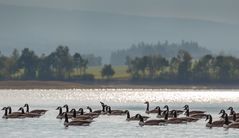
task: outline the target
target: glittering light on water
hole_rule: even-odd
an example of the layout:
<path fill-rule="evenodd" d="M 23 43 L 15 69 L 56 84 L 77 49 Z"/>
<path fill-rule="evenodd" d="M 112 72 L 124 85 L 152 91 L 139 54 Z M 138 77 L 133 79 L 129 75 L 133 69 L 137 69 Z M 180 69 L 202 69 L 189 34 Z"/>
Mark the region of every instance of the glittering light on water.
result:
<path fill-rule="evenodd" d="M 195 102 L 206 103 L 215 103 L 232 102 L 239 103 L 239 90 L 179 90 L 173 89 L 175 90 L 169 89 L 75 89 L 73 90 L 0 90 L 0 104 L 13 103 L 18 104 L 23 102 L 27 102 L 35 104 L 41 103 L 42 104 L 73 103 L 96 102 L 103 101 L 107 102 L 128 103 L 137 103 L 146 101 L 161 103 L 191 103 Z"/>

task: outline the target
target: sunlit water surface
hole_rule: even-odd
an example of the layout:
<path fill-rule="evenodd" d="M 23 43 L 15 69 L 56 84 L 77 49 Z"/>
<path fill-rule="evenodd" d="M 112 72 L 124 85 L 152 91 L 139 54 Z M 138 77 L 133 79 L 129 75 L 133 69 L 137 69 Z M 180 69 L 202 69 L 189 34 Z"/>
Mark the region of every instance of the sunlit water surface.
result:
<path fill-rule="evenodd" d="M 64 120 L 60 120 L 56 119 L 58 112 L 55 108 L 60 105 L 68 104 L 70 108 L 77 108 L 90 106 L 94 109 L 101 109 L 99 102 L 102 101 L 112 106 L 112 109 L 128 109 L 133 114 L 140 113 L 144 115 L 146 105 L 142 103 L 149 100 L 150 104 L 150 107 L 153 108 L 158 105 L 162 107 L 167 103 L 171 109 L 181 109 L 185 104 L 189 104 L 192 109 L 205 110 L 212 114 L 215 119 L 217 119 L 219 110 L 223 108 L 225 109 L 232 105 L 237 112 L 239 109 L 239 90 L 168 90 L 132 89 L 87 89 L 83 90 L 0 90 L 0 107 L 12 106 L 13 110 L 15 111 L 26 103 L 29 103 L 31 109 L 47 109 L 49 110 L 45 115 L 40 118 L 14 119 L 0 119 L 0 137 L 6 138 L 7 137 L 40 137 L 44 138 L 49 137 L 73 137 L 91 137 L 95 138 L 100 137 L 108 138 L 115 137 L 174 137 L 211 137 L 239 137 L 239 129 L 232 129 L 226 130 L 222 128 L 215 128 L 209 129 L 205 127 L 206 121 L 203 119 L 195 123 L 190 123 L 177 125 L 157 126 L 149 126 L 139 127 L 138 122 L 125 122 L 126 116 L 113 116 L 103 115 L 96 119 L 90 126 L 84 127 L 80 127 L 78 126 L 66 128 L 63 125 Z M 148 115 L 153 119 L 157 115 Z M 3 115 L 3 110 L 0 114 Z"/>

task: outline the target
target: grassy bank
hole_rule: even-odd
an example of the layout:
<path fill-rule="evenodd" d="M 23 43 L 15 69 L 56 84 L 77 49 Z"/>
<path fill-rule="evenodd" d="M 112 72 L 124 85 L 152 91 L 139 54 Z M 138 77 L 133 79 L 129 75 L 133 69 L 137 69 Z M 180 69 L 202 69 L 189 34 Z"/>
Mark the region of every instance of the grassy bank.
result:
<path fill-rule="evenodd" d="M 225 85 L 219 84 L 190 84 L 186 85 L 180 84 L 166 84 L 150 83 L 140 82 L 134 83 L 127 81 L 105 81 L 85 82 L 75 82 L 55 81 L 0 81 L 0 89 L 101 89 L 105 88 L 122 89 L 239 89 L 239 85 L 237 84 L 223 84 Z"/>
<path fill-rule="evenodd" d="M 116 79 L 128 79 L 130 78 L 130 74 L 128 73 L 127 72 L 127 66 L 113 66 L 113 68 L 115 72 L 114 76 L 111 78 Z M 102 67 L 98 66 L 96 67 L 89 67 L 86 71 L 86 73 L 91 74 L 95 76 L 95 79 L 102 79 L 101 74 Z"/>

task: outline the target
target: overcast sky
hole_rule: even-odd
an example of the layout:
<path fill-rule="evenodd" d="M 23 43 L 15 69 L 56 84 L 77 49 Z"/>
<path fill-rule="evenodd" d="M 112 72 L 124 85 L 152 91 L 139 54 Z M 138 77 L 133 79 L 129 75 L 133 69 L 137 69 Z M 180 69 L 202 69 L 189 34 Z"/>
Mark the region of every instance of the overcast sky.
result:
<path fill-rule="evenodd" d="M 90 11 L 105 12 L 121 14 L 126 14 L 143 16 L 170 17 L 185 18 L 194 19 L 205 20 L 235 24 L 239 24 L 239 0 L 0 0 L 0 4 L 5 4 L 25 6 L 32 6 L 50 8 L 55 8 L 69 10 L 85 10 Z"/>

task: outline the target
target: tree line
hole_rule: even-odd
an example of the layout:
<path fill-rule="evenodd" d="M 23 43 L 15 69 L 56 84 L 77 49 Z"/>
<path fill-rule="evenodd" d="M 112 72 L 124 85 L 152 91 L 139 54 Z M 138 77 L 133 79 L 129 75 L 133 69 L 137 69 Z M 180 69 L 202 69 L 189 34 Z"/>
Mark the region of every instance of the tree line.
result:
<path fill-rule="evenodd" d="M 168 59 L 159 55 L 139 57 L 133 58 L 127 57 L 128 72 L 129 72 L 133 80 L 152 80 L 169 82 L 174 83 L 198 83 L 219 82 L 234 82 L 239 81 L 239 59 L 231 56 L 223 56 L 221 55 L 217 56 L 213 56 L 210 54 L 206 55 L 199 59 L 193 59 L 190 53 L 181 49 L 176 56 L 172 58 Z"/>
<path fill-rule="evenodd" d="M 83 56 L 79 53 L 75 53 L 71 55 L 68 46 L 58 46 L 55 51 L 52 52 L 48 55 L 43 54 L 40 56 L 36 55 L 36 53 L 28 48 L 24 48 L 20 53 L 16 48 L 9 57 L 2 54 L 0 54 L 0 80 L 93 80 L 94 76 L 90 74 L 86 74 L 86 70 L 88 66 L 90 60 L 91 65 L 101 65 L 101 58 L 93 55 L 83 55 Z"/>

